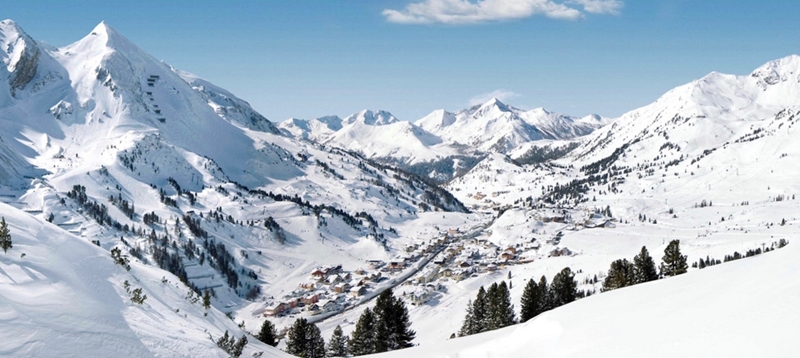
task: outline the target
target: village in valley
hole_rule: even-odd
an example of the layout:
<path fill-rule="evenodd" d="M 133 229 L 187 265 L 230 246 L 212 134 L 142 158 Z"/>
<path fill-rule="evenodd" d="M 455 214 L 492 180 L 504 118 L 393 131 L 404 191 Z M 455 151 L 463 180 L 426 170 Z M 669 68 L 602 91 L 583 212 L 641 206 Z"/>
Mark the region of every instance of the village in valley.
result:
<path fill-rule="evenodd" d="M 540 243 L 535 237 L 509 245 L 499 245 L 489 240 L 492 233 L 486 230 L 490 225 L 478 225 L 464 232 L 456 228 L 441 232 L 432 239 L 414 241 L 406 244 L 395 257 L 388 261 L 373 259 L 365 260 L 363 266 L 350 271 L 339 265 L 320 266 L 312 270 L 306 280 L 300 283 L 296 289 L 284 296 L 269 301 L 263 311 L 265 317 L 305 316 L 311 321 L 320 321 L 353 308 L 369 301 L 386 289 L 391 288 L 408 303 L 415 306 L 423 305 L 447 293 L 448 286 L 468 278 L 499 271 L 509 266 L 529 263 L 540 257 L 571 256 L 576 254 L 565 247 L 558 247 L 561 234 L 556 234 Z M 546 244 L 549 250 L 542 250 L 542 244 Z"/>

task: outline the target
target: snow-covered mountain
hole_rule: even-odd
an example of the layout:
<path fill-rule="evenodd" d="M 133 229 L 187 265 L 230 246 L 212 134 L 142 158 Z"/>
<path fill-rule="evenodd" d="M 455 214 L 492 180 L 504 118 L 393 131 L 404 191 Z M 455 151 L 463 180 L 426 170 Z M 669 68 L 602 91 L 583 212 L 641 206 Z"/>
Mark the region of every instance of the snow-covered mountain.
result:
<path fill-rule="evenodd" d="M 491 151 L 504 153 L 515 148 L 524 143 L 545 139 L 570 139 L 588 134 L 608 123 L 607 119 L 594 115 L 578 118 L 547 111 L 541 108 L 524 111 L 505 104 L 494 98 L 485 103 L 454 113 L 438 110 L 417 121 L 417 125 L 449 142 L 460 144 L 486 152 Z"/>
<path fill-rule="evenodd" d="M 487 153 L 495 152 L 506 153 L 524 144 L 544 140 L 566 140 L 581 137 L 608 123 L 609 120 L 595 115 L 579 118 L 549 112 L 541 108 L 525 111 L 506 105 L 495 98 L 483 104 L 453 113 L 442 110 L 437 110 L 413 123 L 399 120 L 388 112 L 364 110 L 341 120 L 335 116 L 309 120 L 290 119 L 278 124 L 282 131 L 288 135 L 356 152 L 381 162 L 396 164 L 409 171 L 441 181 L 446 181 L 468 170 Z"/>
<path fill-rule="evenodd" d="M 11 20 L 0 22 L 1 57 L 4 65 L 0 70 L 0 199 L 15 208 L 2 211 L 11 223 L 15 246 L 8 254 L 17 258 L 25 247 L 48 244 L 36 241 L 37 235 L 56 236 L 58 232 L 92 250 L 72 248 L 28 256 L 36 261 L 48 257 L 56 266 L 30 266 L 3 255 L 0 265 L 42 272 L 49 281 L 63 283 L 63 291 L 79 290 L 77 300 L 101 300 L 108 305 L 94 313 L 83 308 L 59 313 L 80 325 L 116 314 L 109 330 L 126 336 L 113 351 L 98 350 L 98 356 L 165 356 L 219 356 L 223 354 L 213 343 L 224 329 L 240 325 L 198 309 L 172 302 L 180 295 L 213 291 L 212 305 L 226 310 L 251 333 L 262 323 L 264 306 L 293 292 L 315 266 L 342 265 L 345 270 L 356 270 L 369 258 L 388 260 L 407 242 L 402 237 L 438 234 L 428 227 L 429 217 L 459 225 L 476 220 L 452 195 L 421 178 L 373 162 L 358 155 L 286 137 L 274 125 L 234 95 L 198 77 L 175 69 L 145 52 L 103 22 L 85 37 L 59 49 L 32 40 Z M 133 307 L 124 304 L 127 296 L 116 298 L 106 289 L 100 298 L 82 293 L 81 280 L 50 275 L 61 263 L 89 253 L 108 257 L 112 248 L 120 248 L 135 266 L 129 281 L 154 281 L 140 284 L 149 298 L 144 309 L 146 317 L 124 316 Z M 14 285 L 0 294 L 0 300 L 16 301 L 15 297 L 37 295 L 41 285 Z M 364 113 L 347 124 L 392 124 L 392 116 Z M 158 302 L 189 321 L 156 329 L 158 314 L 166 321 L 172 319 Z M 45 315 L 51 307 L 15 305 L 17 316 Z M 41 352 L 25 345 L 32 341 L 2 344 L 3 352 Z M 50 221 L 43 232 L 24 222 L 32 215 L 37 222 Z M 169 276 L 173 291 L 157 289 L 161 276 Z M 116 278 L 97 287 L 116 288 L 125 280 Z M 57 326 L 43 335 L 60 340 L 48 332 L 61 331 Z M 117 351 L 131 345 L 130 352 Z M 170 334 L 173 329 L 187 334 Z M 108 266 L 100 266 L 105 276 Z"/>
<path fill-rule="evenodd" d="M 631 327 L 645 316 L 670 328 L 702 321 L 685 332 L 672 328 L 666 338 L 683 343 L 700 337 L 721 344 L 746 336 L 750 326 L 731 318 L 729 311 L 755 312 L 742 320 L 759 327 L 758 342 L 777 336 L 766 352 L 776 356 L 789 355 L 791 327 L 775 323 L 793 313 L 773 298 L 796 296 L 792 279 L 767 273 L 794 271 L 792 248 L 670 279 L 591 297 L 544 314 L 523 325 L 440 344 L 459 329 L 467 304 L 480 287 L 508 279 L 513 303 L 519 302 L 526 281 L 572 267 L 581 292 L 596 293 L 611 261 L 633 255 L 645 245 L 657 260 L 670 239 L 678 239 L 690 262 L 769 246 L 785 237 L 795 246 L 800 169 L 789 164 L 800 152 L 793 128 L 800 116 L 800 58 L 792 56 L 766 64 L 747 76 L 713 74 L 670 91 L 653 104 L 630 112 L 597 130 L 610 120 L 594 116 L 576 118 L 536 109 L 524 112 L 495 100 L 455 113 L 437 111 L 415 123 L 399 120 L 387 112 L 362 111 L 346 118 L 291 119 L 275 126 L 230 92 L 153 58 L 103 22 L 76 43 L 57 49 L 34 40 L 11 21 L 0 21 L 0 212 L 10 226 L 14 247 L 0 255 L 0 311 L 7 322 L 0 350 L 11 356 L 227 356 L 214 342 L 225 330 L 238 337 L 258 330 L 266 315 L 282 329 L 301 316 L 317 322 L 326 339 L 338 324 L 348 334 L 373 297 L 390 286 L 407 304 L 420 349 L 389 353 L 394 356 L 554 354 L 567 356 L 640 354 L 644 346 L 676 355 L 716 354 L 695 344 L 675 345 Z M 457 170 L 467 172 L 443 187 L 385 163 L 401 163 L 430 177 L 452 177 Z M 251 337 L 244 355 L 283 356 L 281 352 L 258 343 Z M 619 338 L 633 335 L 643 340 L 630 350 L 619 350 Z M 128 271 L 110 256 L 116 248 L 131 262 Z M 210 308 L 203 308 L 199 293 L 213 292 Z M 135 289 L 149 297 L 140 305 L 130 301 Z M 759 282 L 756 291 L 729 284 L 734 282 Z M 724 353 L 747 354 L 755 350 L 720 350 Z M 707 308 L 711 296 L 719 306 Z"/>
<path fill-rule="evenodd" d="M 341 129 L 343 121 L 337 116 L 327 116 L 308 120 L 291 118 L 279 123 L 278 127 L 285 135 L 307 140 L 318 141 L 326 139 L 333 133 Z"/>

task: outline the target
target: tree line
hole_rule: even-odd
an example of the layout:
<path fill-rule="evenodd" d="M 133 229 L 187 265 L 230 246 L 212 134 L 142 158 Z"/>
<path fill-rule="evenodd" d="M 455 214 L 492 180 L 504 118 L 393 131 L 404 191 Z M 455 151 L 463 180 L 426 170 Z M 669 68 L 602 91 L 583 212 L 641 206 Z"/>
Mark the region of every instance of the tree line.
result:
<path fill-rule="evenodd" d="M 392 290 L 388 288 L 378 296 L 374 307 L 365 309 L 361 315 L 351 336 L 345 335 L 339 325 L 335 328 L 332 335 L 326 345 L 317 326 L 303 318 L 298 318 L 288 330 L 286 334 L 286 352 L 299 357 L 312 358 L 357 356 L 397 350 L 411 347 L 416 334 L 410 327 L 410 321 L 407 308 L 401 299 L 394 297 Z M 263 324 L 256 338 L 261 341 L 272 346 L 277 346 L 279 339 L 275 326 L 267 320 Z"/>

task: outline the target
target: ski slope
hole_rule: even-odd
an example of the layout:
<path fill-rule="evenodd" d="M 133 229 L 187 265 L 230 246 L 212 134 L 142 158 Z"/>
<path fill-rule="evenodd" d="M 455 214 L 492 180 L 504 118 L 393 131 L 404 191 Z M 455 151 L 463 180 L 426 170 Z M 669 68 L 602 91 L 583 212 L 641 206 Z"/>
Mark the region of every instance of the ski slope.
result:
<path fill-rule="evenodd" d="M 6 204 L 0 203 L 0 210 L 10 229 L 13 246 L 7 253 L 0 253 L 0 333 L 5 337 L 0 344 L 0 355 L 11 357 L 228 357 L 213 342 L 227 331 L 239 337 L 245 334 L 236 324 L 215 308 L 203 309 L 201 301 L 192 303 L 187 295 L 190 290 L 173 275 L 154 267 L 132 260 L 130 272 L 114 263 L 108 252 L 53 225 Z M 281 357 L 288 356 L 251 338 L 246 350 L 247 355 L 264 350 L 264 357 Z M 141 287 L 147 298 L 142 305 L 133 303 L 124 287 L 125 280 L 131 284 L 131 290 Z"/>
<path fill-rule="evenodd" d="M 797 260 L 800 250 L 796 243 L 779 250 L 751 258 L 731 262 L 675 277 L 629 287 L 589 297 L 544 313 L 525 323 L 486 333 L 374 356 L 383 357 L 477 358 L 482 357 L 665 357 L 788 357 L 797 355 L 795 339 L 800 331 L 797 324 L 800 316 L 796 303 L 800 296 L 800 264 Z"/>

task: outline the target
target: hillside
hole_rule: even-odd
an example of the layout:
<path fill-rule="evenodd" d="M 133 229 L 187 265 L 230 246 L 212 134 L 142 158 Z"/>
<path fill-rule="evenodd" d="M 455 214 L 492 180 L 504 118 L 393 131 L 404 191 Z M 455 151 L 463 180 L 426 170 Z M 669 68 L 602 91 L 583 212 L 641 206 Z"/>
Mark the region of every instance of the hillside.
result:
<path fill-rule="evenodd" d="M 542 314 L 525 323 L 481 334 L 379 355 L 374 357 L 507 357 L 530 356 L 555 357 L 647 357 L 706 356 L 745 357 L 781 357 L 794 355 L 793 338 L 798 332 L 794 324 L 800 317 L 800 312 L 793 306 L 793 299 L 800 297 L 800 282 L 796 276 L 779 274 L 797 272 L 800 266 L 795 258 L 800 252 L 794 244 L 785 248 L 754 258 L 737 261 L 672 278 L 612 291 L 587 298 Z"/>
<path fill-rule="evenodd" d="M 532 354 L 546 356 L 634 355 L 652 347 L 674 355 L 756 354 L 755 345 L 732 351 L 742 337 L 755 337 L 768 356 L 787 356 L 787 339 L 794 330 L 777 317 L 796 318 L 784 298 L 798 296 L 792 277 L 769 274 L 797 270 L 790 259 L 795 252 L 800 169 L 790 163 L 800 152 L 794 126 L 800 117 L 800 57 L 792 56 L 770 62 L 745 76 L 712 74 L 667 92 L 655 102 L 612 120 L 598 116 L 574 117 L 541 109 L 521 110 L 495 99 L 454 113 L 438 110 L 416 122 L 402 121 L 385 111 L 364 110 L 344 118 L 333 116 L 272 123 L 231 92 L 156 59 L 103 22 L 75 43 L 57 49 L 33 39 L 11 20 L 0 21 L 0 211 L 10 225 L 15 247 L 0 256 L 0 295 L 8 325 L 0 330 L 13 339 L 0 343 L 0 351 L 11 356 L 211 356 L 226 356 L 212 341 L 227 330 L 238 336 L 255 332 L 267 318 L 283 333 L 300 316 L 318 324 L 326 340 L 338 324 L 347 335 L 375 296 L 390 288 L 406 302 L 419 347 L 390 356 L 512 356 Z M 527 324 L 447 342 L 460 328 L 467 304 L 480 287 L 508 280 L 511 300 L 518 307 L 526 280 L 552 277 L 566 266 L 575 271 L 580 293 L 591 296 L 542 315 Z M 600 294 L 601 283 L 612 261 L 633 256 L 645 245 L 658 263 L 669 241 L 677 239 L 690 263 L 772 248 L 782 238 L 792 243 L 788 248 L 710 268 L 693 267 L 683 276 Z M 251 339 L 245 354 L 284 355 Z M 130 259 L 130 272 L 111 260 L 112 249 Z M 131 290 L 138 288 L 149 298 L 141 305 L 130 302 Z M 202 307 L 202 294 L 209 294 L 211 308 Z M 708 336 L 709 346 L 692 338 Z"/>

